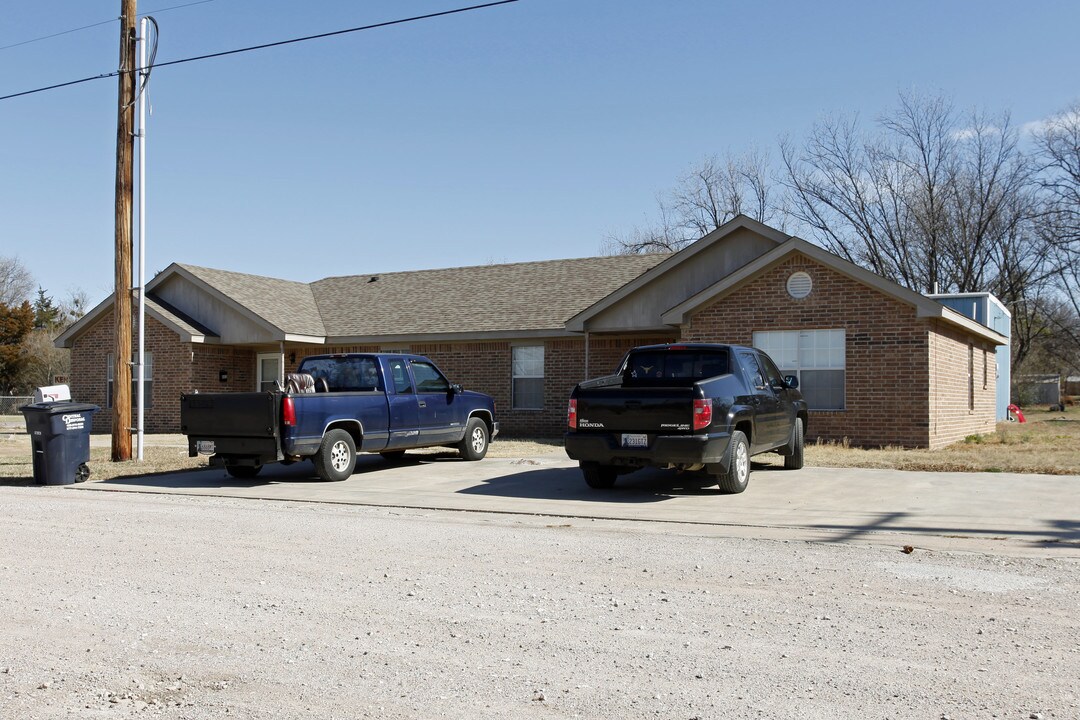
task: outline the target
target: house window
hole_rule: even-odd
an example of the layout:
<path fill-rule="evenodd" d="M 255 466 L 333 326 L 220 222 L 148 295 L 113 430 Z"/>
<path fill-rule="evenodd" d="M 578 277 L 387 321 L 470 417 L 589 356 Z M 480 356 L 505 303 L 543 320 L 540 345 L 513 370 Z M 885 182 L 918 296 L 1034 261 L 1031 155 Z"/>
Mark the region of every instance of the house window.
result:
<path fill-rule="evenodd" d="M 153 352 L 144 352 L 144 390 L 146 409 L 152 408 L 153 370 Z M 106 378 L 106 408 L 110 410 L 113 406 L 114 376 L 114 355 L 110 353 L 107 357 Z M 132 366 L 132 375 L 131 402 L 133 408 L 138 408 L 138 388 L 137 367 Z"/>
<path fill-rule="evenodd" d="M 846 408 L 845 395 L 846 365 L 846 332 L 842 329 L 823 329 L 819 330 L 765 331 L 753 332 L 753 345 L 768 354 L 784 374 L 798 377 L 801 391 L 810 409 L 815 410 L 842 410 Z"/>
<path fill-rule="evenodd" d="M 969 344 L 968 349 L 968 401 L 969 411 L 974 411 L 975 403 L 975 379 L 974 356 L 974 349 L 972 344 Z"/>
<path fill-rule="evenodd" d="M 518 346 L 512 348 L 512 409 L 543 409 L 544 371 L 544 345 L 535 346 Z"/>

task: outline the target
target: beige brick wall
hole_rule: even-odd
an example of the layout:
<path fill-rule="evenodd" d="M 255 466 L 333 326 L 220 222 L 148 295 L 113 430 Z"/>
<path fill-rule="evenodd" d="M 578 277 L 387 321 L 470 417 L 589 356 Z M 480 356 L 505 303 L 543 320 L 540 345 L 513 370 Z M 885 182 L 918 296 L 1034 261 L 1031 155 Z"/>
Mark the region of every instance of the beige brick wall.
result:
<path fill-rule="evenodd" d="M 846 334 L 846 409 L 842 411 L 812 411 L 808 423 L 808 439 L 844 441 L 860 446 L 898 445 L 923 448 L 929 444 L 928 322 L 917 319 L 915 309 L 798 254 L 778 266 L 759 275 L 690 317 L 681 334 L 684 341 L 752 344 L 754 331 L 779 330 L 844 329 Z M 809 297 L 796 301 L 786 291 L 787 278 L 795 271 L 807 271 L 814 283 Z"/>
<path fill-rule="evenodd" d="M 995 347 L 988 343 L 981 343 L 942 323 L 934 323 L 929 332 L 930 384 L 930 402 L 931 414 L 929 447 L 939 448 L 961 440 L 970 435 L 993 432 L 996 426 L 996 398 Z"/>

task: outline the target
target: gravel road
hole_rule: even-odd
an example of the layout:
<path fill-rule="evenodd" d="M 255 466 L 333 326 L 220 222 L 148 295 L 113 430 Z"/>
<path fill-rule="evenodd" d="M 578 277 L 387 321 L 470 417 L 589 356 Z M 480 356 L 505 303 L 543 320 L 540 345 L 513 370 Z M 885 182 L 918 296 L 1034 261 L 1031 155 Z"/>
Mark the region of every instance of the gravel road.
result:
<path fill-rule="evenodd" d="M 1013 558 L 848 545 L 708 536 L 692 526 L 194 497 L 109 493 L 35 487 L 0 487 L 0 718 L 621 718 L 1079 718 L 1080 702 L 1080 563 L 1067 557 Z"/>

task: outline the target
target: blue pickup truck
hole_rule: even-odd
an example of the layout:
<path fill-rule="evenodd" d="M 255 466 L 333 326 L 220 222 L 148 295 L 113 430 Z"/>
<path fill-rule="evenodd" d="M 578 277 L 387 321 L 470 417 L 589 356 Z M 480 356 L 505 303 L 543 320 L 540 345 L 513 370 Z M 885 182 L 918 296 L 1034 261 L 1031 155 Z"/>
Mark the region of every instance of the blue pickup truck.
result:
<path fill-rule="evenodd" d="M 480 460 L 486 455 L 490 440 L 498 434 L 494 401 L 489 395 L 465 390 L 449 381 L 430 359 L 418 355 L 376 353 L 307 356 L 295 372 L 287 375 L 284 390 L 243 393 L 194 393 L 181 395 L 181 430 L 188 438 L 189 456 L 209 455 L 211 465 L 222 465 L 233 478 L 253 478 L 264 465 L 276 462 L 289 463 L 305 459 L 313 460 L 316 474 L 324 480 L 341 481 L 353 475 L 357 452 L 378 453 L 389 459 L 398 459 L 409 449 L 437 446 L 454 447 L 466 460 Z"/>

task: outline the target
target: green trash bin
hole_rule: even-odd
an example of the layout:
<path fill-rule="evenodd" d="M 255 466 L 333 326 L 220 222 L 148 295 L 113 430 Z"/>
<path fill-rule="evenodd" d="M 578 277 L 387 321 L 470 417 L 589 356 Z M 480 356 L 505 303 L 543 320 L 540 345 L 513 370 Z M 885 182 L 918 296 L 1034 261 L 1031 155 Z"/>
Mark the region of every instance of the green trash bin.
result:
<path fill-rule="evenodd" d="M 31 438 L 33 457 L 33 475 L 36 483 L 47 485 L 63 485 L 86 481 L 89 475 L 89 469 L 86 464 L 89 459 L 89 436 L 92 423 L 92 415 L 100 409 L 97 405 L 67 401 L 37 403 L 20 407 L 24 415 L 27 431 Z"/>

